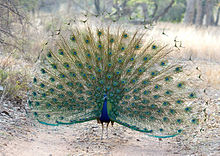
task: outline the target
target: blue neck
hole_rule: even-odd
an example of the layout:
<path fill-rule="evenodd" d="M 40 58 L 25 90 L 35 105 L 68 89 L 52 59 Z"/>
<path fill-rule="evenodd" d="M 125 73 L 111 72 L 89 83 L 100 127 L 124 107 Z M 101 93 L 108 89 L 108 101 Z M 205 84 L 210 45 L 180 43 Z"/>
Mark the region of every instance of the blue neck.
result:
<path fill-rule="evenodd" d="M 101 117 L 100 116 L 100 121 L 105 122 L 110 122 L 110 119 L 108 115 L 107 106 L 107 98 L 105 95 L 104 99 L 105 98 L 102 110 Z"/>

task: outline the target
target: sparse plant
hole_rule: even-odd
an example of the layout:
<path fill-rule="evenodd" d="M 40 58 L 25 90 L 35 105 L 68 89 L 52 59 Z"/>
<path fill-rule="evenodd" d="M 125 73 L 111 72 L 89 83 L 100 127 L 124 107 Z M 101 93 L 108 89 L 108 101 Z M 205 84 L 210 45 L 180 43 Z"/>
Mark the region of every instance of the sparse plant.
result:
<path fill-rule="evenodd" d="M 14 59 L 9 58 L 11 57 L 7 57 L 5 58 L 0 58 L 1 62 L 0 63 L 0 86 L 2 86 L 0 92 L 0 100 L 2 101 L 7 99 L 10 100 L 20 100 L 26 97 L 27 88 L 28 80 L 28 76 L 25 72 L 20 69 L 16 68 L 13 64 Z"/>

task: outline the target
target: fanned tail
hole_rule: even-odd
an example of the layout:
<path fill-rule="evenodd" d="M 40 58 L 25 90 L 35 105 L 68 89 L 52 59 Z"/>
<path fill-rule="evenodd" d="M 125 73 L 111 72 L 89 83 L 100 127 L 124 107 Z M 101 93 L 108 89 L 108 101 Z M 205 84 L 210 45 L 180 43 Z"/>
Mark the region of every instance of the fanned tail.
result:
<path fill-rule="evenodd" d="M 90 26 L 85 29 L 79 28 L 67 30 L 49 41 L 48 45 L 44 50 L 44 56 L 41 60 L 40 69 L 33 80 L 32 97 L 29 103 L 33 111 L 34 115 L 40 123 L 51 125 L 68 124 L 72 124 L 96 119 L 100 117 L 104 101 L 104 96 L 107 96 L 108 106 L 108 114 L 111 120 L 134 130 L 147 133 L 151 136 L 164 138 L 165 137 L 172 137 L 182 132 L 188 127 L 198 124 L 198 120 L 193 110 L 193 102 L 196 98 L 195 92 L 187 84 L 187 77 L 184 73 L 184 67 L 168 55 L 174 50 L 166 45 L 162 46 L 155 41 L 150 41 L 146 43 L 143 39 L 144 33 L 128 33 L 124 30 L 112 31 L 110 27 L 98 29 L 95 32 Z"/>

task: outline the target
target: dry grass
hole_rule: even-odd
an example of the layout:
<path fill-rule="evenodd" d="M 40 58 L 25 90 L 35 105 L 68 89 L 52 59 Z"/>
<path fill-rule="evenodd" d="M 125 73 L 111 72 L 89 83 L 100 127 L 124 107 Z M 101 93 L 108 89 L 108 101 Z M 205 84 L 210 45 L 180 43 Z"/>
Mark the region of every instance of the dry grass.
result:
<path fill-rule="evenodd" d="M 192 55 L 192 57 L 197 58 L 203 59 L 209 61 L 216 61 L 220 62 L 220 27 L 203 27 L 189 26 L 181 24 L 163 23 L 159 23 L 159 24 L 155 26 L 152 32 L 154 38 L 159 38 L 166 42 L 167 43 L 171 43 L 169 44 L 174 45 L 174 41 L 175 37 L 178 42 L 177 41 L 177 46 L 180 46 L 180 41 L 181 41 L 184 48 L 180 48 L 184 53 L 185 56 L 189 56 Z M 167 36 L 162 34 L 163 30 Z"/>
<path fill-rule="evenodd" d="M 216 89 L 220 89 L 220 64 L 213 62 L 201 61 L 200 65 L 199 66 L 201 70 L 203 73 L 204 79 L 206 79 L 208 86 Z"/>
<path fill-rule="evenodd" d="M 1 89 L 0 94 L 0 103 L 5 99 L 12 100 L 16 100 L 22 99 L 26 96 L 28 88 L 28 82 L 30 78 L 30 71 L 27 69 L 30 69 L 30 66 L 22 60 L 20 60 L 16 59 L 11 56 L 0 56 L 0 85 L 3 86 L 3 92 Z"/>

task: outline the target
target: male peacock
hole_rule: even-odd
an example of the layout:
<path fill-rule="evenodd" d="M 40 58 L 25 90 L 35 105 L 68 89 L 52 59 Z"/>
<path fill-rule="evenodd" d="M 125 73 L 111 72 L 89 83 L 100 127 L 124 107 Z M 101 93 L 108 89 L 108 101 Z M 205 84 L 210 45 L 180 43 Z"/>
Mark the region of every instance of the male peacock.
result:
<path fill-rule="evenodd" d="M 96 119 L 101 122 L 103 127 L 103 122 L 107 122 L 107 127 L 110 122 L 116 122 L 122 125 L 137 131 L 144 132 L 151 136 L 162 138 L 177 136 L 190 126 L 196 125 L 198 121 L 193 110 L 192 102 L 195 98 L 195 94 L 191 88 L 187 86 L 186 78 L 181 65 L 173 59 L 167 56 L 173 50 L 167 46 L 157 45 L 154 41 L 146 43 L 143 39 L 144 34 L 136 32 L 132 34 L 120 29 L 115 32 L 109 28 L 93 30 L 90 26 L 86 28 L 76 28 L 62 32 L 50 41 L 48 43 L 44 49 L 44 53 L 39 66 L 39 71 L 33 79 L 31 98 L 28 103 L 32 109 L 34 115 L 40 123 L 50 125 L 74 124 Z"/>

